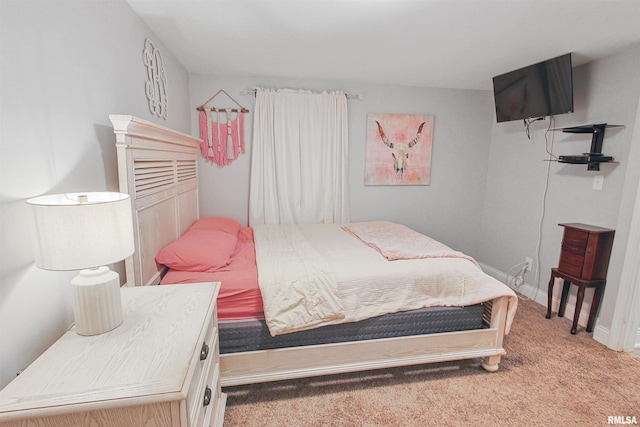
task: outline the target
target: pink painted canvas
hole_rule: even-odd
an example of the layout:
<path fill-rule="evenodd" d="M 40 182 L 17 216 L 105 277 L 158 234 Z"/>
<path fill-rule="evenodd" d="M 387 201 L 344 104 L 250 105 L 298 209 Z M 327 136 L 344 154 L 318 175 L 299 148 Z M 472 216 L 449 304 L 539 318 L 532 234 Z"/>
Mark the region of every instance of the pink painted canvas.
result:
<path fill-rule="evenodd" d="M 368 114 L 367 121 L 367 132 L 365 166 L 365 185 L 430 185 L 430 179 L 434 117 L 425 115 L 395 114 Z"/>

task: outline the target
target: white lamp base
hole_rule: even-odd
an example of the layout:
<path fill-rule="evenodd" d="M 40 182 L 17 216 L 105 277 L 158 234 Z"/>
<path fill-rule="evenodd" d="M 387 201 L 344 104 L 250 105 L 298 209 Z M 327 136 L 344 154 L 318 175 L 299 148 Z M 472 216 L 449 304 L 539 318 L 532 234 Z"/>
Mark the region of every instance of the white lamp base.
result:
<path fill-rule="evenodd" d="M 123 319 L 119 275 L 105 266 L 92 269 L 84 269 L 71 282 L 74 294 L 75 330 L 77 334 L 86 336 L 102 334 L 116 328 L 122 323 Z"/>

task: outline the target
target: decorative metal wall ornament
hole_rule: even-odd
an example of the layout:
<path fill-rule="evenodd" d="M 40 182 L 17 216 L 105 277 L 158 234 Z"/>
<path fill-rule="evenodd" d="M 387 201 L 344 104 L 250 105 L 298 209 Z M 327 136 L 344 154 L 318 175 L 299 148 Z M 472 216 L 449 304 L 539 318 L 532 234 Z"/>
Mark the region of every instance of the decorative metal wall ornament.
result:
<path fill-rule="evenodd" d="M 146 39 L 143 54 L 143 62 L 147 69 L 147 81 L 145 84 L 145 91 L 151 113 L 166 120 L 167 119 L 168 105 L 166 73 L 161 55 L 159 51 L 154 45 L 150 39 Z"/>

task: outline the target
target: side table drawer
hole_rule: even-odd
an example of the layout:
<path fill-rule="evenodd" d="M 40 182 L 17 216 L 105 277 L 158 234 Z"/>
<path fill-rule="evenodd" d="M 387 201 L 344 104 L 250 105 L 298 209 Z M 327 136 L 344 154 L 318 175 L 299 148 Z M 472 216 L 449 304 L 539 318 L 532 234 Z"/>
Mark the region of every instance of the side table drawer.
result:
<path fill-rule="evenodd" d="M 589 233 L 584 231 L 566 228 L 563 235 L 562 245 L 572 246 L 576 248 L 582 248 L 582 253 L 584 253 L 584 249 L 586 248 L 588 239 Z"/>
<path fill-rule="evenodd" d="M 216 363 L 212 368 L 207 383 L 208 401 L 203 403 L 203 407 L 196 425 L 199 426 L 208 426 L 215 425 L 215 420 L 212 424 L 212 418 L 214 418 L 214 414 L 219 413 L 219 404 L 221 399 L 226 398 L 222 392 L 219 385 L 220 375 L 219 363 Z"/>
<path fill-rule="evenodd" d="M 199 426 L 222 427 L 224 419 L 224 412 L 226 404 L 226 394 L 222 392 L 220 384 L 220 368 L 218 348 L 218 344 L 216 341 L 212 362 L 206 379 L 205 396 L 198 417 L 194 425 Z"/>
<path fill-rule="evenodd" d="M 199 425 L 196 420 L 202 416 L 200 415 L 204 412 L 203 407 L 208 382 L 208 378 L 212 369 L 212 366 L 216 364 L 217 354 L 217 333 L 216 322 L 211 321 L 206 334 L 206 338 L 202 345 L 198 354 L 199 360 L 193 375 L 187 396 L 187 415 L 191 426 Z"/>
<path fill-rule="evenodd" d="M 564 248 L 560 255 L 559 266 L 559 270 L 579 278 L 581 277 L 584 263 L 584 256 L 578 255 L 564 251 Z"/>
<path fill-rule="evenodd" d="M 583 256 L 586 252 L 586 246 L 583 246 L 570 244 L 563 242 L 561 246 L 561 251 L 566 252 L 574 254 Z"/>

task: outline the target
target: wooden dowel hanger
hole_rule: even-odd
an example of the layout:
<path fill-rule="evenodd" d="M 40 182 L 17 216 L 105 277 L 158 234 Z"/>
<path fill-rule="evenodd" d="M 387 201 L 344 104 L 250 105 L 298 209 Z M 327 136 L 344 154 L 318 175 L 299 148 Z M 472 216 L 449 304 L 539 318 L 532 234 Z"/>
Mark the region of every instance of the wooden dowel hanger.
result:
<path fill-rule="evenodd" d="M 240 108 L 231 108 L 213 107 L 209 107 L 211 111 L 217 112 L 228 111 L 239 113 L 247 113 L 250 111 L 244 107 L 239 103 L 225 91 L 221 89 L 217 92 L 211 97 L 202 105 L 196 108 L 199 111 L 204 111 L 206 105 L 210 102 L 217 96 L 221 93 L 225 95 L 236 104 Z"/>
<path fill-rule="evenodd" d="M 210 111 L 215 112 L 221 112 L 228 111 L 240 113 L 247 113 L 250 111 L 244 107 L 240 108 L 227 108 L 209 107 Z M 204 111 L 206 107 L 202 106 L 201 106 L 196 108 L 196 110 L 200 111 Z"/>

